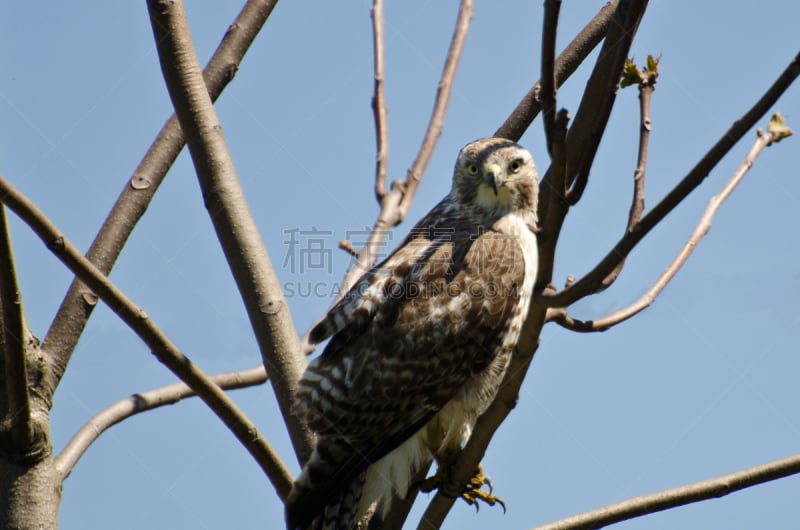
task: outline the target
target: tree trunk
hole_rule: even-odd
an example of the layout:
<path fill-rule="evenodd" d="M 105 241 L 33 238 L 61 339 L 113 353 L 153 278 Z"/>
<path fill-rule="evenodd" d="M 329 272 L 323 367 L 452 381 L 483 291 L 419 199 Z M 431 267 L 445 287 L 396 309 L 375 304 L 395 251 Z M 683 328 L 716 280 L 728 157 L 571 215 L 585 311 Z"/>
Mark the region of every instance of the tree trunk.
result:
<path fill-rule="evenodd" d="M 58 525 L 58 513 L 61 497 L 61 483 L 55 468 L 52 456 L 48 451 L 47 457 L 37 463 L 19 462 L 3 454 L 0 460 L 0 528 L 26 530 L 55 530 Z"/>
<path fill-rule="evenodd" d="M 19 340 L 13 337 L 0 344 L 0 435 L 0 528 L 18 530 L 49 530 L 58 528 L 58 512 L 60 507 L 62 478 L 56 468 L 52 453 L 49 412 L 53 395 L 44 385 L 49 364 L 47 357 L 39 347 L 38 339 L 25 330 L 23 357 L 26 368 L 22 376 L 26 379 L 23 384 L 12 380 L 18 373 L 10 373 L 8 361 L 13 349 L 7 347 L 10 342 Z M 26 406 L 15 413 L 10 395 L 24 389 Z"/>

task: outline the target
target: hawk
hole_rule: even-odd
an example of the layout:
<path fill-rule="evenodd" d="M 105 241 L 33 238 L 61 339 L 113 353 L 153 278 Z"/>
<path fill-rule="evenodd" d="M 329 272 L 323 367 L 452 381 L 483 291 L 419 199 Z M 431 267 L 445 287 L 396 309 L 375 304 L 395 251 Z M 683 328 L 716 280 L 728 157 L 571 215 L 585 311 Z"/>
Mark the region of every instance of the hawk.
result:
<path fill-rule="evenodd" d="M 366 273 L 309 333 L 312 344 L 331 338 L 321 355 L 310 363 L 299 384 L 294 411 L 317 435 L 316 448 L 294 484 L 286 503 L 287 527 L 291 530 L 308 528 L 315 520 L 317 529 L 365 528 L 372 516 L 384 517 L 394 496 L 405 497 L 415 473 L 436 459 L 441 474 L 468 439 L 476 421 L 494 399 L 526 316 L 537 271 L 537 171 L 530 153 L 515 143 L 498 137 L 475 141 L 459 151 L 450 193 L 416 224 L 396 250 Z"/>

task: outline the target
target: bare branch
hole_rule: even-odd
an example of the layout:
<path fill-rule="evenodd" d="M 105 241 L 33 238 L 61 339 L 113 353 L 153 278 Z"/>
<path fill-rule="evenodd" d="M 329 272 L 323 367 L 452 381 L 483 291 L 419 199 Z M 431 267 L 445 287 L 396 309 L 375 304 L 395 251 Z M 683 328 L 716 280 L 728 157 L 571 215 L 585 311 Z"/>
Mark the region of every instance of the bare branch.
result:
<path fill-rule="evenodd" d="M 339 240 L 339 248 L 343 250 L 351 256 L 357 258 L 358 256 L 358 251 L 354 247 L 351 241 L 347 240 Z"/>
<path fill-rule="evenodd" d="M 254 425 L 222 390 L 208 378 L 206 374 L 191 362 L 149 318 L 142 308 L 137 306 L 70 243 L 54 224 L 26 197 L 15 188 L 4 178 L 0 176 L 0 200 L 26 222 L 51 251 L 128 325 L 147 345 L 158 359 L 198 394 L 201 398 L 234 434 L 259 464 L 271 481 L 281 499 L 285 499 L 291 487 L 292 478 L 285 466 Z"/>
<path fill-rule="evenodd" d="M 195 54 L 182 1 L 148 0 L 151 23 L 164 78 L 189 148 L 209 215 L 244 302 L 267 370 L 272 376 L 273 388 L 299 461 L 305 461 L 310 454 L 312 435 L 297 417 L 290 412 L 297 384 L 307 364 L 283 292 L 246 201 L 216 113 L 203 81 L 201 70 Z"/>
<path fill-rule="evenodd" d="M 555 250 L 561 228 L 570 207 L 569 196 L 580 196 L 580 187 L 586 184 L 575 180 L 584 167 L 587 180 L 589 169 L 615 100 L 616 87 L 631 44 L 647 5 L 647 0 L 620 0 L 615 10 L 605 39 L 590 77 L 566 140 L 566 168 L 563 178 L 563 187 L 559 168 L 551 166 L 540 180 L 539 217 L 542 228 L 538 236 L 539 258 L 537 286 L 547 285 L 551 281 Z M 571 187 L 571 191 L 565 195 L 562 189 Z"/>
<path fill-rule="evenodd" d="M 552 179 L 551 181 L 554 188 L 562 190 L 560 196 L 566 195 L 566 178 L 567 164 L 566 139 L 570 117 L 569 113 L 565 109 L 561 109 L 555 116 L 555 120 L 552 126 L 550 142 L 551 165 L 549 169 Z"/>
<path fill-rule="evenodd" d="M 407 175 L 401 199 L 397 211 L 397 220 L 395 225 L 404 219 L 409 209 L 424 172 L 428 164 L 441 133 L 454 79 L 473 14 L 473 0 L 461 0 L 456 26 L 446 60 L 443 73 L 439 83 L 433 112 L 420 150 Z"/>
<path fill-rule="evenodd" d="M 633 194 L 626 228 L 626 232 L 631 231 L 640 220 L 644 209 L 646 168 L 650 134 L 652 127 L 650 115 L 651 100 L 658 74 L 657 64 L 658 60 L 648 55 L 648 65 L 643 71 L 636 67 L 630 60 L 626 61 L 626 75 L 636 75 L 636 83 L 639 88 L 640 110 L 640 120 L 638 149 L 636 170 L 634 172 L 634 181 Z M 614 283 L 624 268 L 626 259 L 622 259 L 618 264 L 602 281 L 598 291 L 603 291 Z M 626 86 L 624 79 L 620 86 Z"/>
<path fill-rule="evenodd" d="M 26 358 L 26 331 L 21 292 L 18 285 L 12 245 L 5 207 L 0 203 L 0 359 L 5 368 L 5 390 L 8 402 L 8 414 L 11 424 L 11 436 L 16 447 L 25 451 L 34 443 L 34 428 L 32 415 L 31 398 L 28 388 L 28 374 Z"/>
<path fill-rule="evenodd" d="M 554 67 L 555 87 L 559 88 L 575 71 L 591 52 L 605 37 L 620 0 L 612 0 L 606 4 L 584 28 L 576 36 L 556 59 Z M 538 80 L 515 108 L 503 124 L 495 131 L 494 136 L 518 141 L 541 110 L 541 103 L 539 95 L 542 80 Z"/>
<path fill-rule="evenodd" d="M 541 106 L 544 111 L 543 118 L 543 123 L 546 139 L 548 152 L 552 157 L 553 145 L 553 137 L 556 119 L 556 107 L 557 103 L 556 94 L 555 63 L 556 36 L 561 0 L 545 0 L 544 7 L 541 58 L 541 75 L 539 97 Z"/>
<path fill-rule="evenodd" d="M 184 137 L 177 119 L 174 114 L 166 122 L 124 188 L 97 235 L 86 256 L 101 272 L 108 275 L 137 222 L 144 214 L 152 198 L 184 145 Z M 277 0 L 249 0 L 226 32 L 221 42 L 204 71 L 204 79 L 210 96 L 214 101 L 233 78 L 244 55 L 276 5 Z M 79 279 L 75 279 L 70 286 L 47 334 L 42 347 L 51 358 L 47 384 L 51 396 L 65 371 L 73 351 L 98 300 Z"/>
<path fill-rule="evenodd" d="M 619 8 L 619 17 L 611 27 L 595 67 L 589 80 L 568 139 L 574 154 L 570 159 L 572 163 L 567 178 L 572 187 L 566 198 L 570 205 L 577 204 L 588 182 L 590 171 L 617 95 L 617 86 L 635 34 L 648 3 L 648 0 L 632 0 L 628 2 L 621 2 Z"/>
<path fill-rule="evenodd" d="M 537 527 L 532 530 L 579 530 L 598 529 L 614 523 L 631 519 L 648 514 L 709 499 L 718 498 L 749 487 L 800 473 L 800 454 L 799 454 L 714 478 L 633 498 Z"/>
<path fill-rule="evenodd" d="M 95 415 L 77 431 L 55 459 L 55 465 L 62 481 L 68 477 L 77 462 L 93 442 L 106 430 L 124 420 L 143 412 L 164 406 L 174 404 L 184 399 L 197 396 L 195 392 L 182 381 L 169 385 L 135 394 L 118 401 Z M 213 375 L 209 378 L 223 390 L 231 390 L 249 387 L 261 384 L 267 381 L 267 374 L 262 364 L 250 369 Z"/>
<path fill-rule="evenodd" d="M 602 284 L 602 280 L 613 270 L 648 233 L 700 184 L 720 160 L 769 109 L 788 88 L 800 72 L 800 55 L 797 55 L 765 93 L 742 117 L 733 123 L 717 142 L 680 182 L 628 232 L 623 236 L 613 248 L 590 272 L 570 286 L 555 294 L 541 294 L 536 297 L 538 302 L 553 307 L 566 307 L 578 300 L 597 291 Z"/>
<path fill-rule="evenodd" d="M 433 111 L 419 152 L 407 174 L 406 180 L 393 182 L 390 192 L 382 197 L 380 211 L 367 242 L 359 253 L 355 264 L 345 277 L 338 295 L 330 306 L 335 305 L 367 270 L 375 263 L 379 249 L 383 243 L 390 228 L 399 224 L 404 220 L 442 130 L 445 115 L 455 75 L 470 23 L 473 11 L 473 0 L 461 0 L 457 21 L 441 78 L 439 82 Z M 313 346 L 308 343 L 308 331 L 301 340 L 304 350 L 308 352 L 313 351 Z"/>
<path fill-rule="evenodd" d="M 344 286 L 350 286 L 367 270 L 374 264 L 377 249 L 385 237 L 387 229 L 398 224 L 404 220 L 439 137 L 442 129 L 455 75 L 466 38 L 473 12 L 473 0 L 461 0 L 456 26 L 450 45 L 442 75 L 438 85 L 433 111 L 419 152 L 407 174 L 405 182 L 401 184 L 395 183 L 382 206 L 381 213 L 375 225 L 369 241 L 360 254 L 360 259 L 344 282 Z"/>
<path fill-rule="evenodd" d="M 652 96 L 657 78 L 658 71 L 651 73 L 646 80 L 639 84 L 640 114 L 640 134 L 638 146 L 637 165 L 634 175 L 634 185 L 633 196 L 626 229 L 630 231 L 641 218 L 645 203 L 645 182 L 650 133 L 652 129 L 652 123 L 650 111 Z"/>
<path fill-rule="evenodd" d="M 775 114 L 771 120 L 766 132 L 759 131 L 758 137 L 742 163 L 720 192 L 710 199 L 707 207 L 688 240 L 678 254 L 650 288 L 637 300 L 629 306 L 599 319 L 587 321 L 581 321 L 570 317 L 565 309 L 561 308 L 548 311 L 548 319 L 572 331 L 583 332 L 603 331 L 632 317 L 653 303 L 656 298 L 682 267 L 710 229 L 711 223 L 719 208 L 741 181 L 764 148 L 792 134 L 792 131 L 785 126 L 780 114 Z"/>
<path fill-rule="evenodd" d="M 388 157 L 388 117 L 384 87 L 384 33 L 383 0 L 374 0 L 372 9 L 374 56 L 374 73 L 375 83 L 372 104 L 375 122 L 377 150 L 376 161 L 375 194 L 379 204 L 383 205 L 383 200 L 387 193 L 386 184 Z"/>

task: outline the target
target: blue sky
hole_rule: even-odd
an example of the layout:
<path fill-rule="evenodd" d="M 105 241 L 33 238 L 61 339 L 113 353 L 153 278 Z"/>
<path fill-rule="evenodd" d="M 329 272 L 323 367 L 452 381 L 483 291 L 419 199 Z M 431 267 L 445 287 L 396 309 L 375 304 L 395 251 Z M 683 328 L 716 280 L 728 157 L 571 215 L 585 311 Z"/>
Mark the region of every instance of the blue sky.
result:
<path fill-rule="evenodd" d="M 484 463 L 509 511 L 455 506 L 445 528 L 526 528 L 631 496 L 718 475 L 798 452 L 800 441 L 799 399 L 800 279 L 797 230 L 800 208 L 797 137 L 766 150 L 715 219 L 709 235 L 651 309 L 604 334 L 580 335 L 547 326 L 515 411 L 496 436 Z M 350 259 L 335 243 L 370 226 L 377 212 L 372 190 L 375 149 L 371 109 L 372 61 L 369 1 L 295 3 L 281 1 L 216 107 L 248 199 L 301 332 L 323 312 Z M 144 2 L 78 2 L 48 4 L 14 2 L 0 22 L 5 45 L 0 50 L 0 172 L 34 200 L 79 248 L 85 249 L 171 109 L 155 51 Z M 283 510 L 269 483 L 224 426 L 197 400 L 131 418 L 102 435 L 64 483 L 61 529 L 280 528 Z M 633 47 L 636 61 L 662 54 L 661 73 L 653 101 L 647 201 L 652 206 L 763 92 L 796 54 L 800 4 L 790 0 L 747 5 L 684 1 L 652 2 Z M 206 373 L 252 367 L 261 360 L 246 316 L 204 209 L 190 159 L 183 152 L 112 272 L 112 277 Z M 408 219 L 420 217 L 448 191 L 454 158 L 462 145 L 493 132 L 538 77 L 541 2 L 503 1 L 477 3 L 443 133 Z M 416 0 L 386 5 L 386 76 L 390 133 L 390 178 L 402 178 L 419 148 L 455 19 L 457 2 Z M 109 310 L 97 308 L 55 398 L 52 429 L 55 451 L 96 411 L 129 394 L 173 382 L 173 377 Z M 587 271 L 613 245 L 624 227 L 636 154 L 638 103 L 635 88 L 621 91 L 582 203 L 569 215 L 557 254 L 556 281 Z M 651 284 L 685 241 L 708 201 L 725 183 L 755 139 L 754 131 L 729 154 L 700 188 L 637 248 L 613 289 L 575 305 L 571 313 L 584 319 L 602 316 L 633 301 Z M 794 477 L 711 501 L 620 524 L 616 528 L 786 528 L 796 521 L 799 478 Z M 29 326 L 43 337 L 72 277 L 20 221 L 11 221 Z M 186 6 L 200 61 L 205 63 L 240 6 L 234 2 L 193 1 Z M 232 393 L 293 470 L 298 470 L 269 388 L 261 387 Z M 559 50 L 603 3 L 563 2 Z M 575 112 L 587 73 L 584 67 L 559 92 L 559 104 Z M 545 170 L 548 162 L 539 120 L 521 140 Z M 775 106 L 797 130 L 800 126 L 800 99 L 796 85 Z M 323 245 L 312 261 L 298 250 Z M 391 246 L 409 229 L 407 222 L 393 233 Z"/>

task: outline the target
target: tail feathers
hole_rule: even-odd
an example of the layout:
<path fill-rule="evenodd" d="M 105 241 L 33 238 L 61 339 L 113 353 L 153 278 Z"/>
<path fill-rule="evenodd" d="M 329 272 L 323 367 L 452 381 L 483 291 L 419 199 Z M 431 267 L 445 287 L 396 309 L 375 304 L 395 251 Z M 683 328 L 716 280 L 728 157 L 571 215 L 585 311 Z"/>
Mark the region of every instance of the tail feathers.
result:
<path fill-rule="evenodd" d="M 353 530 L 362 528 L 357 519 L 365 519 L 364 514 L 359 514 L 359 504 L 367 471 L 363 471 L 340 490 L 331 492 L 320 512 L 314 504 L 321 498 L 320 492 L 313 490 L 304 490 L 296 482 L 286 503 L 287 530 Z"/>
<path fill-rule="evenodd" d="M 364 483 L 366 475 L 366 471 L 362 471 L 359 475 L 348 484 L 347 487 L 338 492 L 325 507 L 323 511 L 322 516 L 318 521 L 319 530 L 350 530 L 361 529 L 361 523 L 358 511 Z"/>
<path fill-rule="evenodd" d="M 288 530 L 328 530 L 332 529 L 349 530 L 355 527 L 356 519 L 366 474 L 367 463 L 354 456 L 352 449 L 341 440 L 325 440 L 321 445 L 318 440 L 317 447 L 293 486 L 285 505 L 287 526 Z"/>

